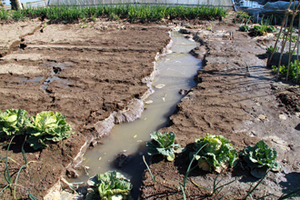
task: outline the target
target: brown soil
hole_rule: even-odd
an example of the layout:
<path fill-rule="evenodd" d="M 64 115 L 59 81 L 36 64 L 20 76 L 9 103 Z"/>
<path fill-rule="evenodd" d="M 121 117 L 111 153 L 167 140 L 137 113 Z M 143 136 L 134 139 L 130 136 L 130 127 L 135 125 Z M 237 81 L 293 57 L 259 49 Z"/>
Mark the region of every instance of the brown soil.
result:
<path fill-rule="evenodd" d="M 183 199 L 183 194 L 180 187 L 189 164 L 189 154 L 196 138 L 204 137 L 208 133 L 216 135 L 222 135 L 229 139 L 236 149 L 240 150 L 249 145 L 254 145 L 260 140 L 265 140 L 271 147 L 275 147 L 278 152 L 278 161 L 281 166 L 281 171 L 277 173 L 269 173 L 267 177 L 253 194 L 254 199 L 270 194 L 275 194 L 270 199 L 276 199 L 284 192 L 289 192 L 300 188 L 300 160 L 298 154 L 300 149 L 299 142 L 299 121 L 300 89 L 298 85 L 277 82 L 274 74 L 266 66 L 266 48 L 275 43 L 274 34 L 270 35 L 252 38 L 245 33 L 238 31 L 239 26 L 232 23 L 231 16 L 221 22 L 205 22 L 186 32 L 192 32 L 191 36 L 202 45 L 191 51 L 193 55 L 203 59 L 203 69 L 199 71 L 197 76 L 198 84 L 182 100 L 178 107 L 177 112 L 170 117 L 170 126 L 159 130 L 163 132 L 175 131 L 177 143 L 188 148 L 185 152 L 177 156 L 173 162 L 169 162 L 161 157 L 154 157 L 150 168 L 156 180 L 155 184 L 146 169 L 141 193 L 142 199 Z M 185 193 L 187 199 L 220 198 L 225 194 L 225 199 L 244 199 L 252 183 L 257 180 L 249 174 L 249 170 L 242 161 L 233 169 L 224 171 L 217 179 L 221 181 L 219 186 L 229 182 L 240 176 L 239 181 L 224 187 L 218 196 L 210 196 L 208 190 L 197 187 L 194 183 L 204 187 L 212 189 L 217 173 L 207 173 L 198 169 L 191 172 L 187 182 L 187 189 Z M 190 23 L 188 27 L 194 26 Z"/>
<path fill-rule="evenodd" d="M 203 57 L 203 70 L 199 71 L 197 76 L 198 84 L 181 101 L 176 112 L 170 118 L 170 126 L 159 131 L 175 131 L 177 143 L 187 147 L 187 151 L 177 156 L 174 162 L 168 162 L 159 156 L 152 159 L 151 170 L 156 177 L 155 184 L 146 170 L 141 191 L 142 199 L 184 199 L 179 185 L 189 164 L 188 153 L 195 139 L 204 136 L 208 133 L 217 135 L 221 134 L 230 139 L 234 147 L 239 150 L 262 139 L 278 151 L 278 160 L 283 169 L 278 173 L 270 173 L 254 194 L 254 198 L 260 197 L 266 193 L 273 193 L 278 196 L 283 192 L 299 188 L 300 172 L 300 160 L 298 155 L 300 150 L 299 127 L 299 87 L 276 81 L 270 69 L 266 69 L 266 59 L 261 59 L 267 47 L 274 44 L 274 37 L 265 36 L 252 38 L 245 33 L 237 31 L 238 27 L 229 16 L 225 21 L 209 22 L 173 22 L 169 27 L 160 25 L 130 24 L 118 22 L 107 22 L 102 20 L 85 24 L 59 25 L 55 24 L 49 25 L 42 24 L 38 21 L 33 21 L 2 25 L 0 31 L 0 94 L 0 109 L 23 108 L 33 115 L 44 110 L 58 111 L 64 114 L 74 130 L 72 137 L 56 144 L 50 144 L 47 148 L 40 151 L 34 151 L 29 147 L 25 147 L 28 161 L 32 161 L 26 169 L 21 171 L 17 188 L 17 198 L 27 198 L 26 190 L 41 199 L 59 179 L 61 175 L 76 174 L 70 164 L 79 153 L 82 146 L 87 147 L 93 138 L 100 138 L 104 135 L 93 125 L 109 117 L 112 112 L 125 109 L 129 101 L 134 98 L 141 98 L 148 88 L 143 79 L 153 72 L 153 62 L 157 52 L 162 51 L 169 41 L 168 31 L 177 24 L 193 26 L 191 36 L 202 45 L 191 53 L 196 56 Z M 224 197 L 228 199 L 243 199 L 252 182 L 257 180 L 250 176 L 247 167 L 240 163 L 234 169 L 223 172 L 219 177 L 223 184 L 241 175 L 245 176 L 241 180 L 224 188 L 219 197 L 230 191 L 232 193 Z M 212 188 L 216 174 L 194 170 L 187 181 L 187 199 L 200 199 L 209 193 L 196 187 L 191 181 L 205 187 Z M 14 180 L 16 173 L 24 163 L 20 146 L 25 138 L 16 138 L 8 155 L 18 163 L 9 160 L 9 168 Z M 12 199 L 13 187 L 0 194 L 1 199 Z M 7 141 L 2 141 L 1 158 L 5 157 Z M 6 163 L 0 162 L 0 171 L 3 175 Z M 1 177 L 0 183 L 3 187 L 8 183 Z M 58 77 L 52 83 L 50 77 Z M 31 80 L 40 77 L 37 81 Z"/>
<path fill-rule="evenodd" d="M 68 139 L 56 144 L 52 144 L 47 148 L 40 151 L 34 151 L 30 147 L 26 147 L 27 161 L 32 161 L 26 169 L 22 171 L 18 180 L 17 198 L 27 198 L 26 191 L 30 189 L 30 193 L 39 198 L 43 197 L 48 191 L 59 179 L 61 175 L 66 175 L 66 166 L 70 174 L 75 173 L 69 165 L 78 154 L 86 142 L 90 142 L 94 138 L 101 138 L 104 133 L 98 133 L 95 129 L 94 124 L 109 117 L 112 112 L 125 109 L 129 101 L 135 98 L 140 98 L 148 89 L 147 84 L 142 82 L 142 78 L 150 76 L 153 70 L 153 62 L 157 53 L 163 50 L 170 40 L 167 27 L 124 24 L 109 22 L 103 20 L 84 24 L 75 24 L 67 25 L 53 24 L 49 25 L 36 21 L 30 21 L 1 25 L 0 34 L 1 57 L 0 62 L 0 108 L 3 112 L 5 109 L 18 108 L 25 109 L 30 115 L 34 115 L 42 111 L 49 110 L 61 112 L 66 116 L 67 122 L 71 124 L 74 134 Z M 11 147 L 8 156 L 16 161 L 9 160 L 9 168 L 13 181 L 16 173 L 24 163 L 21 152 L 21 148 L 24 138 L 16 138 Z M 6 162 L 0 162 L 1 177 L 0 183 L 3 187 L 7 184 L 3 176 Z M 12 199 L 12 190 L 6 189 L 0 195 L 2 199 Z M 8 141 L 1 141 L 1 158 L 5 157 Z"/>

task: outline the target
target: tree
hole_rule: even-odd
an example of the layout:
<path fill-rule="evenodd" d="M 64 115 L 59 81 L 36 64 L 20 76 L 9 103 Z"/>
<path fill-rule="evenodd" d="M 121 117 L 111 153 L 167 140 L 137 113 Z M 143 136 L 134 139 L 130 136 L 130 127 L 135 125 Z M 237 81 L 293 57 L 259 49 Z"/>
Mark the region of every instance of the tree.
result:
<path fill-rule="evenodd" d="M 18 10 L 22 9 L 22 4 L 21 6 L 20 0 L 10 0 L 11 4 L 11 9 L 14 10 Z"/>

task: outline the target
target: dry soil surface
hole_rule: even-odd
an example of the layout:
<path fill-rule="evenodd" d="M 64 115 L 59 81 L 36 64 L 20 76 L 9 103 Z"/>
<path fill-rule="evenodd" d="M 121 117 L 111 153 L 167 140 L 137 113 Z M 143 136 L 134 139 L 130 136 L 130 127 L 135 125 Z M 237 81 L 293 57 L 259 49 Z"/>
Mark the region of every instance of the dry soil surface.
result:
<path fill-rule="evenodd" d="M 2 24 L 0 31 L 0 107 L 1 111 L 13 108 L 20 108 L 26 110 L 32 116 L 42 111 L 50 110 L 60 112 L 66 116 L 67 122 L 71 124 L 74 134 L 68 139 L 58 143 L 49 145 L 48 148 L 38 151 L 34 151 L 29 146 L 25 146 L 28 161 L 32 161 L 26 169 L 21 171 L 16 192 L 18 198 L 27 198 L 27 189 L 34 195 L 39 198 L 43 197 L 54 184 L 58 182 L 61 175 L 75 176 L 77 172 L 72 169 L 72 161 L 91 144 L 94 138 L 100 138 L 107 133 L 96 129 L 94 124 L 107 118 L 115 111 L 126 110 L 133 99 L 140 99 L 149 89 L 144 78 L 150 76 L 153 71 L 153 63 L 158 52 L 162 51 L 169 42 L 169 28 L 156 26 L 121 24 L 117 22 L 97 21 L 84 24 L 71 24 L 67 25 L 43 23 L 35 20 L 9 24 Z M 15 138 L 8 154 L 15 162 L 9 159 L 9 168 L 13 181 L 17 171 L 24 163 L 21 152 L 21 148 L 24 138 Z M 0 195 L 2 199 L 12 199 L 11 190 L 6 188 Z M 8 141 L 1 141 L 1 158 L 5 157 Z M 118 118 L 116 122 L 133 120 L 125 115 Z M 0 165 L 1 174 L 3 174 L 6 162 L 2 161 Z M 3 176 L 1 175 L 0 183 L 3 187 L 7 184 Z"/>
<path fill-rule="evenodd" d="M 188 165 L 188 151 L 195 139 L 204 136 L 208 133 L 217 135 L 221 134 L 231 140 L 234 147 L 240 150 L 263 139 L 272 147 L 277 149 L 281 171 L 277 173 L 270 173 L 261 186 L 255 191 L 254 196 L 259 197 L 265 194 L 273 193 L 278 196 L 283 192 L 300 188 L 300 143 L 299 134 L 300 90 L 298 86 L 276 80 L 270 69 L 266 68 L 266 60 L 263 55 L 267 47 L 274 44 L 275 38 L 271 35 L 253 38 L 238 30 L 238 25 L 232 24 L 232 18 L 228 17 L 222 21 L 209 22 L 205 21 L 186 22 L 174 21 L 168 25 L 144 24 L 130 24 L 123 22 L 109 22 L 102 20 L 85 24 L 47 24 L 36 21 L 30 21 L 1 25 L 0 34 L 0 109 L 21 108 L 27 110 L 31 116 L 45 110 L 59 111 L 64 114 L 71 125 L 74 133 L 69 139 L 50 145 L 45 149 L 35 152 L 29 147 L 25 147 L 28 161 L 32 161 L 26 169 L 21 171 L 17 189 L 18 198 L 27 198 L 27 190 L 41 199 L 59 180 L 61 175 L 76 175 L 75 166 L 78 156 L 95 138 L 99 138 L 108 133 L 107 129 L 99 128 L 97 122 L 107 119 L 114 111 L 128 110 L 132 99 L 143 99 L 149 90 L 146 79 L 153 71 L 153 62 L 157 53 L 162 51 L 169 41 L 168 31 L 189 24 L 187 37 L 193 38 L 199 42 L 199 47 L 190 52 L 203 60 L 204 67 L 196 76 L 198 83 L 181 101 L 176 112 L 170 118 L 170 126 L 159 131 L 175 131 L 177 142 L 188 149 L 185 153 L 177 155 L 175 161 L 169 163 L 160 157 L 153 157 L 150 167 L 156 178 L 155 184 L 146 170 L 141 191 L 141 199 L 183 199 L 183 194 L 179 187 Z M 224 188 L 219 197 L 230 191 L 226 199 L 243 199 L 252 182 L 258 180 L 250 176 L 248 168 L 240 162 L 234 169 L 223 172 L 219 177 L 224 183 L 243 175 L 239 181 Z M 195 186 L 192 181 L 204 187 L 212 188 L 213 182 L 217 174 L 194 170 L 187 181 L 187 199 L 202 199 L 208 192 Z M 9 168 L 14 180 L 16 173 L 24 163 L 20 148 L 25 138 L 16 138 L 8 155 L 17 162 L 9 161 Z M 12 199 L 13 187 L 5 189 L 0 195 L 2 199 Z M 130 121 L 132 118 L 125 114 L 120 117 L 115 116 L 114 122 Z M 1 141 L 1 158 L 5 157 L 8 141 Z M 5 162 L 0 162 L 1 175 L 5 168 Z M 7 184 L 2 176 L 0 183 L 3 187 Z"/>

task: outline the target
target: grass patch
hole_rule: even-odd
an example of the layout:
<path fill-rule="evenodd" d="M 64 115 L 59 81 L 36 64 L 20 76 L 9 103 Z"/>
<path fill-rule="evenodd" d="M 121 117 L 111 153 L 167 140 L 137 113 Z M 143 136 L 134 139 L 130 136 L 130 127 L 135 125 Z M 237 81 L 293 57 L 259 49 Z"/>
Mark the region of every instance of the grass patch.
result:
<path fill-rule="evenodd" d="M 127 4 L 117 4 L 112 6 L 108 5 L 102 5 L 95 7 L 76 7 L 58 6 L 42 8 L 28 8 L 21 10 L 16 11 L 12 10 L 0 10 L 0 20 L 11 20 L 18 21 L 23 20 L 27 18 L 38 18 L 36 17 L 46 18 L 52 21 L 58 21 L 70 23 L 86 18 L 107 17 L 112 20 L 125 19 L 131 21 L 136 21 L 136 20 L 144 22 L 153 21 L 159 21 L 163 19 L 200 19 L 211 20 L 218 19 L 222 17 L 226 17 L 227 13 L 224 9 L 220 8 L 216 8 L 203 6 L 199 7 L 189 7 L 179 6 L 169 7 L 160 5 L 156 6 L 143 5 L 143 6 Z"/>

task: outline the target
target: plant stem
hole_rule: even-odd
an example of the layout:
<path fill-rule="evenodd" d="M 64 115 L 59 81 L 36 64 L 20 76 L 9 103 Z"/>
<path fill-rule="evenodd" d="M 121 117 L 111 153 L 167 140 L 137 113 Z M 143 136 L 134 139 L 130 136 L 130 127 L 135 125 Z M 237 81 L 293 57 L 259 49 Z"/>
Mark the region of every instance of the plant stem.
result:
<path fill-rule="evenodd" d="M 199 149 L 193 156 L 192 160 L 190 162 L 185 175 L 184 180 L 184 189 L 186 189 L 186 186 L 187 178 L 189 174 L 195 167 L 191 169 L 190 169 L 192 164 L 195 159 L 195 155 L 196 155 L 207 145 L 209 144 L 207 143 L 200 148 Z"/>
<path fill-rule="evenodd" d="M 154 177 L 150 169 L 150 168 L 147 163 L 145 159 L 145 158 L 144 154 L 143 156 L 142 159 L 143 157 L 143 162 L 144 162 L 151 176 L 154 183 L 156 182 L 155 179 L 155 175 Z"/>

